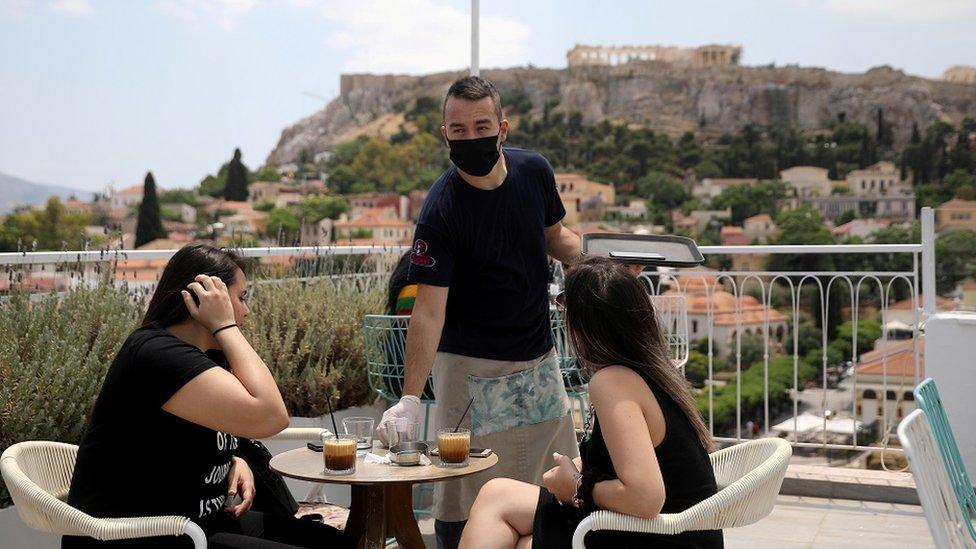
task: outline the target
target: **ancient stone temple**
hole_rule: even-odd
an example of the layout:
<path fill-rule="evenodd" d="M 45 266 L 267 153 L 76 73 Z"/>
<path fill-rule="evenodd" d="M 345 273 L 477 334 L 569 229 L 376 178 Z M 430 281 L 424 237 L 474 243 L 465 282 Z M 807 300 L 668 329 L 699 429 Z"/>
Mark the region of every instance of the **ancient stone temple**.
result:
<path fill-rule="evenodd" d="M 970 66 L 958 65 L 956 66 L 952 66 L 943 73 L 942 79 L 949 82 L 971 84 L 976 82 L 976 67 Z"/>
<path fill-rule="evenodd" d="M 636 61 L 659 61 L 678 64 L 687 64 L 700 67 L 735 65 L 739 63 L 742 51 L 741 46 L 712 44 L 693 48 L 683 48 L 668 46 L 597 46 L 576 44 L 567 54 L 569 68 L 585 66 L 615 66 Z"/>

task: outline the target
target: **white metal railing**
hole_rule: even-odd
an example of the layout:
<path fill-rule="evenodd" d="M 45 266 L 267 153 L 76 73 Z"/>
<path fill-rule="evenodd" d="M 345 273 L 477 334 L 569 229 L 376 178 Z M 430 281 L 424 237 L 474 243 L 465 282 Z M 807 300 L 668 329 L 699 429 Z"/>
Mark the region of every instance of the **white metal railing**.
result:
<path fill-rule="evenodd" d="M 743 363 L 743 334 L 758 334 L 762 341 L 761 358 L 754 367 L 762 366 L 763 388 L 760 417 L 763 435 L 770 435 L 771 422 L 785 417 L 775 411 L 783 396 L 770 394 L 770 364 L 778 355 L 792 358 L 792 381 L 786 406 L 792 409 L 793 430 L 788 436 L 796 447 L 847 450 L 878 449 L 862 443 L 861 434 L 855 431 L 849 442 L 830 441 L 826 429 L 826 410 L 836 410 L 827 377 L 830 367 L 827 331 L 833 306 L 843 306 L 854 326 L 851 339 L 850 416 L 858 417 L 859 366 L 857 322 L 865 308 L 864 293 L 872 293 L 882 327 L 889 323 L 889 299 L 899 286 L 911 300 L 911 345 L 914 370 L 909 379 L 888 377 L 889 331 L 882 332 L 880 397 L 886 396 L 891 385 L 901 396 L 920 382 L 920 329 L 926 316 L 935 312 L 934 247 L 934 217 L 931 208 L 922 208 L 922 243 L 910 244 L 750 246 L 702 246 L 701 251 L 707 256 L 768 255 L 791 254 L 912 254 L 912 270 L 799 272 L 793 271 L 671 271 L 645 272 L 642 276 L 652 294 L 681 296 L 691 310 L 685 311 L 691 323 L 700 322 L 689 334 L 692 347 L 707 337 L 708 374 L 703 394 L 707 394 L 709 426 L 718 441 L 736 441 L 748 437 L 742 426 L 751 410 L 743 409 L 743 375 L 751 365 Z M 36 272 L 57 264 L 58 269 L 84 271 L 105 263 L 124 264 L 129 261 L 169 259 L 177 250 L 113 250 L 0 253 L 0 266 L 8 271 Z M 288 257 L 301 260 L 358 255 L 398 255 L 410 250 L 405 246 L 320 246 L 312 247 L 260 247 L 235 249 L 246 258 Z M 819 316 L 820 331 L 819 403 L 805 396 L 800 376 L 800 320 L 811 313 Z M 735 384 L 735 418 L 731 425 L 716 424 L 714 393 L 723 380 Z M 803 407 L 824 417 L 822 440 L 801 440 L 798 418 Z M 350 280 L 356 285 L 384 283 L 387 272 L 376 263 L 371 269 L 327 275 Z M 880 419 L 882 432 L 887 434 L 910 409 L 899 415 L 882 397 Z M 743 310 L 743 296 L 754 295 L 761 314 L 758 327 L 752 310 Z M 715 306 L 719 291 L 731 296 L 732 310 Z M 726 360 L 735 366 L 723 373 L 715 370 L 716 363 Z M 838 305 L 830 297 L 839 287 L 844 301 Z M 313 279 L 299 273 L 289 278 L 303 280 Z M 920 293 L 925 296 L 924 310 L 920 310 Z M 703 312 L 700 307 L 701 300 L 707 304 Z M 721 349 L 731 341 L 731 348 Z M 812 311 L 803 309 L 812 304 Z"/>
<path fill-rule="evenodd" d="M 10 252 L 0 253 L 0 266 L 56 264 L 78 264 L 136 260 L 168 260 L 179 249 L 136 250 L 107 249 L 76 251 Z M 234 251 L 246 257 L 258 258 L 267 257 L 285 257 L 296 256 L 319 257 L 350 255 L 365 255 L 393 253 L 402 253 L 408 250 L 409 246 L 306 246 L 302 247 L 266 247 L 234 248 Z"/>

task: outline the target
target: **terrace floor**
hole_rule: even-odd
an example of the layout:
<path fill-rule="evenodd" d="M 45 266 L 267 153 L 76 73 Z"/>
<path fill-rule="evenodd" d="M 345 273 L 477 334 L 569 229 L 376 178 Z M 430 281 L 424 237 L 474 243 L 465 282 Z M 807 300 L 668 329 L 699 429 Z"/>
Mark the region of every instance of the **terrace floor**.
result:
<path fill-rule="evenodd" d="M 781 495 L 771 515 L 754 525 L 725 531 L 725 548 L 730 549 L 798 549 L 804 548 L 891 549 L 896 547 L 929 548 L 934 547 L 921 507 L 912 505 Z M 59 545 L 59 537 L 30 530 L 20 521 L 13 507 L 0 511 L 0 548 L 56 549 Z M 431 518 L 419 522 L 427 548 L 436 548 Z"/>
<path fill-rule="evenodd" d="M 756 524 L 741 528 L 726 530 L 725 535 L 725 549 L 805 549 L 809 548 L 886 549 L 897 547 L 927 548 L 934 547 L 921 507 L 912 505 L 781 495 L 771 515 Z M 433 520 L 427 519 L 419 523 L 428 549 L 436 547 L 433 532 Z"/>

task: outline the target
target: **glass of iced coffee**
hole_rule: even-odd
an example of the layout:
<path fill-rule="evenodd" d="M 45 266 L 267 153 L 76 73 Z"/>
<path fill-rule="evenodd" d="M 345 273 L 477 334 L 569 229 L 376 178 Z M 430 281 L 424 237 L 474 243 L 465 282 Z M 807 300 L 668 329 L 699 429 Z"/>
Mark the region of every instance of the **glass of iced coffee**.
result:
<path fill-rule="evenodd" d="M 440 459 L 442 466 L 449 467 L 463 467 L 467 465 L 468 461 L 470 446 L 470 431 L 467 429 L 460 429 L 447 428 L 438 430 L 438 450 Z"/>
<path fill-rule="evenodd" d="M 357 442 L 358 438 L 356 434 L 343 434 L 335 436 L 330 435 L 323 438 L 323 454 L 325 469 L 325 474 L 332 475 L 347 475 L 355 473 L 357 450 Z"/>

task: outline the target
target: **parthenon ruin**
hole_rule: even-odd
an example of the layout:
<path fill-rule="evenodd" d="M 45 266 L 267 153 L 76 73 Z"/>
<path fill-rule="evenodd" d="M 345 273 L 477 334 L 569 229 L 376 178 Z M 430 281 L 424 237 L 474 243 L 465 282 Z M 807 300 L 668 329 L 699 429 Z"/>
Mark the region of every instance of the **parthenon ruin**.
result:
<path fill-rule="evenodd" d="M 942 79 L 949 82 L 968 84 L 972 84 L 976 83 L 976 67 L 970 66 L 957 65 L 949 68 L 943 74 Z"/>
<path fill-rule="evenodd" d="M 585 66 L 615 66 L 634 61 L 647 61 L 656 60 L 678 64 L 689 64 L 700 67 L 730 65 L 738 65 L 742 50 L 741 46 L 712 44 L 693 48 L 683 48 L 668 46 L 595 46 L 578 44 L 566 53 L 569 68 Z"/>

